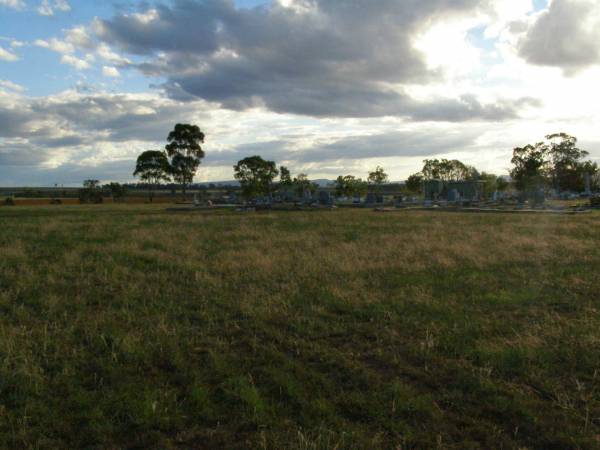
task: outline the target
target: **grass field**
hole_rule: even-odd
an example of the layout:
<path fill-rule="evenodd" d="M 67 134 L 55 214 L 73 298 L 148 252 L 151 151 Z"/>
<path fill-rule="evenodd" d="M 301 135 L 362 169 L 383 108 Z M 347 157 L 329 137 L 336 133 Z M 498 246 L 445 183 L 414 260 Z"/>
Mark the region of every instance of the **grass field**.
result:
<path fill-rule="evenodd" d="M 243 449 L 371 449 L 450 448 L 558 449 L 600 448 L 600 213 L 578 217 L 407 212 L 380 215 L 367 210 L 243 214 L 227 212 L 168 214 L 159 206 L 124 205 L 64 206 L 52 207 L 2 207 L 0 215 L 0 448 L 37 449 Z"/>

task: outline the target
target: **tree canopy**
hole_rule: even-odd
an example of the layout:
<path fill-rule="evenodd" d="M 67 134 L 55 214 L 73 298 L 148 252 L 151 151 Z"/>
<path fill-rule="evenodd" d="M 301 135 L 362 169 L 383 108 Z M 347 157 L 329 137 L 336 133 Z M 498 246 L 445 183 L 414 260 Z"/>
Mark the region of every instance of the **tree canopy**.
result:
<path fill-rule="evenodd" d="M 369 185 L 375 186 L 376 189 L 379 190 L 383 184 L 388 183 L 388 175 L 381 166 L 377 166 L 375 170 L 369 173 L 367 180 Z"/>
<path fill-rule="evenodd" d="M 166 155 L 163 151 L 157 150 L 147 150 L 140 154 L 137 159 L 135 170 L 132 175 L 140 178 L 143 182 L 155 185 L 160 183 L 162 181 L 170 181 L 170 166 Z"/>
<path fill-rule="evenodd" d="M 474 167 L 466 165 L 459 160 L 435 159 L 427 159 L 423 161 L 423 167 L 421 171 L 424 180 L 429 180 L 438 179 L 444 181 L 462 181 L 477 178 L 477 172 Z"/>
<path fill-rule="evenodd" d="M 265 160 L 259 156 L 254 155 L 241 160 L 233 167 L 235 179 L 239 181 L 244 195 L 247 199 L 259 195 L 269 195 L 272 191 L 272 186 L 274 178 L 278 175 L 279 171 L 277 170 L 275 162 Z"/>
<path fill-rule="evenodd" d="M 339 176 L 336 181 L 336 194 L 338 195 L 345 196 L 362 195 L 366 193 L 368 189 L 367 183 L 361 179 L 356 177 L 352 175 L 347 175 L 345 176 Z"/>
<path fill-rule="evenodd" d="M 306 174 L 301 173 L 293 179 L 292 184 L 293 185 L 297 195 L 302 196 L 306 193 L 312 193 L 316 191 L 318 186 L 310 181 Z"/>
<path fill-rule="evenodd" d="M 421 191 L 423 184 L 424 180 L 422 174 L 419 173 L 410 175 L 406 181 L 405 186 L 406 191 L 410 193 L 417 193 Z"/>
<path fill-rule="evenodd" d="M 291 174 L 290 170 L 288 168 L 284 166 L 280 166 L 279 171 L 280 180 L 279 184 L 284 187 L 288 187 L 292 185 L 292 181 Z"/>
<path fill-rule="evenodd" d="M 170 173 L 173 172 L 168 160 L 167 156 L 164 151 L 156 150 L 147 150 L 138 156 L 135 170 L 133 175 L 138 177 L 144 182 L 151 186 L 150 193 L 150 202 L 153 198 L 153 192 L 152 188 L 164 181 L 170 181 Z"/>
<path fill-rule="evenodd" d="M 171 170 L 174 180 L 182 185 L 183 192 L 185 197 L 186 185 L 191 183 L 201 162 L 205 155 L 201 145 L 204 143 L 205 135 L 198 126 L 189 124 L 183 124 L 177 123 L 166 139 L 168 143 L 165 147 L 167 154 L 171 159 Z"/>
<path fill-rule="evenodd" d="M 564 133 L 548 134 L 545 140 L 537 143 L 515 148 L 511 162 L 513 167 L 510 173 L 517 188 L 522 191 L 548 186 L 552 186 L 559 191 L 581 191 L 585 188 L 585 175 L 593 176 L 598 173 L 598 167 L 596 163 L 584 160 L 590 153 L 577 147 L 577 138 Z"/>
<path fill-rule="evenodd" d="M 170 132 L 167 138 L 168 143 L 165 148 L 169 157 L 172 157 L 177 154 L 181 154 L 199 159 L 204 158 L 205 154 L 200 144 L 204 144 L 205 134 L 195 125 L 179 123 L 175 125 L 174 130 Z"/>

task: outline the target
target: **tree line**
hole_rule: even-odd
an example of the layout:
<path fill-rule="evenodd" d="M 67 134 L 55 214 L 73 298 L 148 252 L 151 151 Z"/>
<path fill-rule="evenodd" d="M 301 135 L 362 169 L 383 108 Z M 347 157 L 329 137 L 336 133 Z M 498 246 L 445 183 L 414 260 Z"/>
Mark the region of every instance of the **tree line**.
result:
<path fill-rule="evenodd" d="M 535 144 L 514 148 L 510 176 L 515 188 L 520 191 L 553 188 L 559 191 L 569 191 L 582 192 L 585 188 L 598 189 L 599 170 L 597 163 L 586 160 L 590 153 L 577 147 L 577 138 L 564 133 L 547 135 L 545 140 Z M 177 124 L 169 134 L 164 150 L 147 150 L 139 155 L 133 175 L 149 185 L 151 189 L 150 198 L 153 198 L 152 187 L 172 180 L 181 185 L 184 197 L 187 185 L 192 183 L 197 170 L 205 154 L 202 147 L 206 135 L 196 125 Z M 290 192 L 300 196 L 314 193 L 318 188 L 303 172 L 292 178 L 289 168 L 283 166 L 277 167 L 276 163 L 255 155 L 243 159 L 233 166 L 235 180 L 239 182 L 243 196 L 247 199 L 263 196 L 269 196 L 276 192 Z M 479 171 L 474 167 L 455 159 L 424 159 L 422 170 L 409 176 L 404 186 L 405 192 L 415 194 L 421 191 L 424 182 L 429 180 L 454 181 L 482 181 L 484 193 L 489 194 L 496 191 L 505 191 L 510 185 L 505 177 Z M 389 178 L 383 168 L 378 165 L 364 180 L 353 175 L 340 175 L 334 183 L 337 196 L 363 196 L 369 191 L 380 192 L 383 185 L 389 182 Z"/>

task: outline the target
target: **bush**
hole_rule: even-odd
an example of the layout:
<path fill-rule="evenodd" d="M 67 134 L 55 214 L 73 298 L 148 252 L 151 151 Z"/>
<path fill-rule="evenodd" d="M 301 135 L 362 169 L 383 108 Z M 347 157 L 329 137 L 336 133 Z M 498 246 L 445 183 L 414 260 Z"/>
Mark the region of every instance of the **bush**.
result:
<path fill-rule="evenodd" d="M 4 200 L 3 205 L 6 206 L 15 206 L 15 202 L 13 198 L 12 197 L 8 197 Z"/>
<path fill-rule="evenodd" d="M 98 204 L 103 202 L 102 192 L 98 189 L 92 188 L 84 188 L 79 190 L 79 200 L 81 204 L 90 203 Z"/>
<path fill-rule="evenodd" d="M 52 199 L 50 203 L 52 205 L 61 205 L 62 203 L 63 202 L 59 199 Z"/>

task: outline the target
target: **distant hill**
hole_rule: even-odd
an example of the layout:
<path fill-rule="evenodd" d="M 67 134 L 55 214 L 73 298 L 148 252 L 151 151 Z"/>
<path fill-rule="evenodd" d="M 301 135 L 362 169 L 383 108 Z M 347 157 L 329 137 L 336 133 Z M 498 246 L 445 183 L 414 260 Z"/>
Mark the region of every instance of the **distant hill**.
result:
<path fill-rule="evenodd" d="M 334 180 L 324 179 L 315 179 L 311 181 L 321 187 L 326 187 L 330 185 L 335 183 L 335 181 Z"/>

